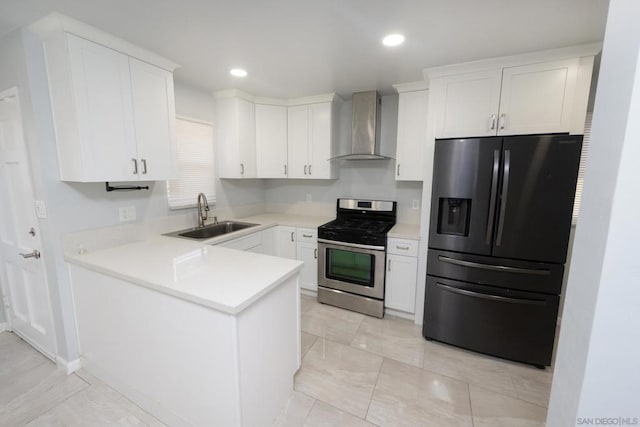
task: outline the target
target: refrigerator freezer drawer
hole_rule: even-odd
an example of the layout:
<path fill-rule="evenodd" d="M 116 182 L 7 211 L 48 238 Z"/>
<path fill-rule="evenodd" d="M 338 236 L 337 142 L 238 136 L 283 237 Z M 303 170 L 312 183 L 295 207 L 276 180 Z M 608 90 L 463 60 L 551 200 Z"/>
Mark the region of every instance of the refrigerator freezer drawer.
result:
<path fill-rule="evenodd" d="M 559 296 L 514 291 L 427 276 L 423 331 L 423 335 L 428 339 L 433 339 L 475 351 L 538 366 L 550 366 L 554 342 L 559 301 Z"/>
<path fill-rule="evenodd" d="M 563 265 L 523 261 L 457 253 L 430 249 L 428 253 L 427 273 L 428 275 L 511 289 L 523 291 L 551 294 L 559 294 L 561 290 L 564 269 Z"/>

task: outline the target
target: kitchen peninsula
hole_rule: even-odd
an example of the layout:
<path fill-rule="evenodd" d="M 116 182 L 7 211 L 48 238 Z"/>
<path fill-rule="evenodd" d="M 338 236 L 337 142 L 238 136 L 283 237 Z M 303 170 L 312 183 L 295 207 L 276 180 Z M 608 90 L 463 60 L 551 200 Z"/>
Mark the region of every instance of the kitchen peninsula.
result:
<path fill-rule="evenodd" d="M 293 388 L 293 376 L 300 364 L 299 261 L 246 252 L 163 236 L 155 236 L 144 240 L 86 253 L 67 253 L 75 308 L 82 367 L 114 388 L 169 425 L 216 425 L 233 426 L 268 425 L 279 413 Z"/>

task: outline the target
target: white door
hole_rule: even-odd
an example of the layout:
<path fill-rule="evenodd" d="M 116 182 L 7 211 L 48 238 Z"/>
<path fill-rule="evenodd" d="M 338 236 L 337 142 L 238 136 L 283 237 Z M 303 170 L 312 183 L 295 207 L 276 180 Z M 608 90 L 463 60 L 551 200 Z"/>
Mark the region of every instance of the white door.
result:
<path fill-rule="evenodd" d="M 307 105 L 288 107 L 288 178 L 308 178 L 308 172 L 309 120 L 309 112 Z"/>
<path fill-rule="evenodd" d="M 385 297 L 385 307 L 412 313 L 415 311 L 415 297 L 417 274 L 417 258 L 391 254 L 387 254 L 387 265 Z"/>
<path fill-rule="evenodd" d="M 287 178 L 287 106 L 255 104 L 256 124 L 257 173 L 258 178 Z"/>
<path fill-rule="evenodd" d="M 277 256 L 290 259 L 296 259 L 296 227 L 278 226 L 277 229 Z"/>
<path fill-rule="evenodd" d="M 11 329 L 46 355 L 54 359 L 56 351 L 49 293 L 42 258 L 40 258 L 41 243 L 39 226 L 35 213 L 33 192 L 21 120 L 17 90 L 13 89 L 0 93 L 0 197 L 2 201 L 0 209 L 0 281 Z"/>
<path fill-rule="evenodd" d="M 173 95 L 173 76 L 171 72 L 162 69 L 133 58 L 129 58 L 131 77 L 133 108 L 135 124 L 137 150 L 139 165 L 139 175 L 141 180 L 164 180 L 177 177 L 175 115 L 175 105 Z"/>
<path fill-rule="evenodd" d="M 498 135 L 508 135 L 567 132 L 571 130 L 572 107 L 574 102 L 574 98 L 579 58 L 507 68 L 503 69 L 502 89 L 500 103 L 500 115 Z"/>
<path fill-rule="evenodd" d="M 437 106 L 435 138 L 456 138 L 489 136 L 496 135 L 502 75 L 502 69 L 496 69 L 487 71 L 443 77 L 433 79 L 430 89 L 430 95 L 435 101 L 432 105 Z"/>
<path fill-rule="evenodd" d="M 407 92 L 399 94 L 398 120 L 396 159 L 396 180 L 412 180 L 419 181 L 423 180 L 423 166 L 424 148 L 427 143 L 427 123 L 428 91 L 422 91 Z"/>
<path fill-rule="evenodd" d="M 331 156 L 331 135 L 332 131 L 331 126 L 331 102 L 314 104 L 309 107 L 310 115 L 310 137 L 309 135 L 310 147 L 309 164 L 308 173 L 311 178 L 331 178 L 330 158 Z"/>

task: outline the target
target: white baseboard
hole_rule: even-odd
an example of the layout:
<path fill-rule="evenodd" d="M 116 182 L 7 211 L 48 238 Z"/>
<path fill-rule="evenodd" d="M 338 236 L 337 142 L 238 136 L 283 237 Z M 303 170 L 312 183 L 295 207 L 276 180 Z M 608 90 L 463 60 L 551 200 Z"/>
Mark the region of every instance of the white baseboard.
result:
<path fill-rule="evenodd" d="M 384 311 L 385 315 L 389 315 L 413 321 L 415 320 L 415 316 L 414 314 L 388 308 L 384 308 L 386 309 Z"/>
<path fill-rule="evenodd" d="M 1 323 L 0 324 L 0 332 L 4 332 L 8 330 L 8 326 L 7 322 L 3 322 Z"/>
<path fill-rule="evenodd" d="M 308 290 L 303 288 L 300 288 L 300 291 L 302 295 L 304 295 L 312 297 L 317 297 L 317 291 Z"/>
<path fill-rule="evenodd" d="M 81 360 L 79 358 L 71 361 L 67 361 L 61 357 L 57 357 L 56 362 L 58 369 L 64 372 L 68 375 L 80 369 L 82 366 Z"/>

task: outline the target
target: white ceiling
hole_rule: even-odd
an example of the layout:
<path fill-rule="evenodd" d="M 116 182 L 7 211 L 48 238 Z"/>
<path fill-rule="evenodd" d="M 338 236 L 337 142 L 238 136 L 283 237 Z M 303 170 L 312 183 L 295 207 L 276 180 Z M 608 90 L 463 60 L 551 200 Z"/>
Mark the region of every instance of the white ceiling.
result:
<path fill-rule="evenodd" d="M 376 88 L 384 93 L 391 93 L 391 84 L 422 80 L 422 68 L 472 60 L 598 41 L 603 38 L 608 0 L 268 0 L 0 0 L 0 36 L 30 23 L 53 11 L 58 11 L 158 53 L 182 65 L 175 75 L 177 79 L 199 88 L 213 91 L 235 87 L 260 96 L 292 97 L 334 92 L 348 96 L 351 92 Z M 382 47 L 381 38 L 390 32 L 400 32 L 406 35 L 406 42 L 398 48 Z M 237 66 L 247 69 L 249 76 L 241 80 L 229 76 L 229 69 Z"/>

